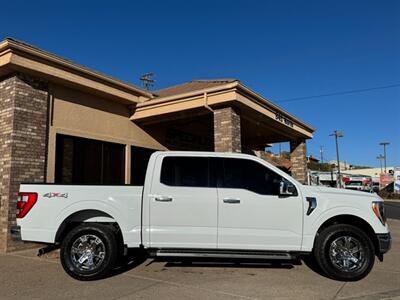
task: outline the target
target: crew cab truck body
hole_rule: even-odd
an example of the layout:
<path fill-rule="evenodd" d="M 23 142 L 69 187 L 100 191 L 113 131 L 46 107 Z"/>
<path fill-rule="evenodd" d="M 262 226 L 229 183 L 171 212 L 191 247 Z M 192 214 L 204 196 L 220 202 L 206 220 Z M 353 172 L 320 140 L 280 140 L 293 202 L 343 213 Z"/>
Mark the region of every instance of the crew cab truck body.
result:
<path fill-rule="evenodd" d="M 302 254 L 312 254 L 327 275 L 338 280 L 358 280 L 366 276 L 373 266 L 375 256 L 381 259 L 390 247 L 391 239 L 384 212 L 384 201 L 376 195 L 354 191 L 314 186 L 305 186 L 272 165 L 254 156 L 240 154 L 197 152 L 156 152 L 151 156 L 147 169 L 144 186 L 117 186 L 30 184 L 21 184 L 18 205 L 17 225 L 11 229 L 14 237 L 24 240 L 61 246 L 61 261 L 66 272 L 75 278 L 83 280 L 97 279 L 106 275 L 115 265 L 123 247 L 140 249 L 151 256 L 172 257 L 216 257 L 292 260 Z"/>

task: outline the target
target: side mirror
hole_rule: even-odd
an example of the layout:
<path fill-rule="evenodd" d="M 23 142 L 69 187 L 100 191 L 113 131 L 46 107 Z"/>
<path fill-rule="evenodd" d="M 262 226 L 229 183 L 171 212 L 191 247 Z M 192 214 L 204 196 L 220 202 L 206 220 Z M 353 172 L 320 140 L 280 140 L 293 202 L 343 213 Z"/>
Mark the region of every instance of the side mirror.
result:
<path fill-rule="evenodd" d="M 297 193 L 295 186 L 293 184 L 286 180 L 281 180 L 280 183 L 279 194 L 282 196 L 295 196 Z"/>

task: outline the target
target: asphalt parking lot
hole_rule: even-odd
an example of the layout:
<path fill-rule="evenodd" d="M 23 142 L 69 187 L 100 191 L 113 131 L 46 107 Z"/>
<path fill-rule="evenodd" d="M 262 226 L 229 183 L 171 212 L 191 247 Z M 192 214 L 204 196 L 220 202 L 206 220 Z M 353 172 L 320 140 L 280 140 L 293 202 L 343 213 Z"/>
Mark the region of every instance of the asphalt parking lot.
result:
<path fill-rule="evenodd" d="M 385 200 L 385 208 L 388 219 L 389 218 L 400 220 L 400 200 Z"/>
<path fill-rule="evenodd" d="M 177 263 L 148 260 L 135 267 L 103 280 L 91 282 L 79 282 L 66 275 L 54 253 L 45 258 L 37 258 L 35 249 L 0 256 L 0 299 L 127 299 L 233 299 L 237 298 L 250 299 L 400 299 L 400 220 L 389 219 L 389 223 L 394 240 L 391 251 L 386 255 L 383 264 L 377 261 L 373 270 L 367 278 L 358 282 L 340 282 L 329 279 L 315 272 L 304 263 L 283 265 L 266 263 L 240 264 L 234 263 Z"/>

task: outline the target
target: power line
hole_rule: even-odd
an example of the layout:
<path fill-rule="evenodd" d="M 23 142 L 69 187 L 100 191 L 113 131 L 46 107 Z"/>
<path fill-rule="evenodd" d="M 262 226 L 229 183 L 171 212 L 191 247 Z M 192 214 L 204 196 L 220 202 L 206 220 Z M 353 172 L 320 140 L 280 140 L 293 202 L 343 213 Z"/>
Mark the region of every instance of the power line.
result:
<path fill-rule="evenodd" d="M 334 96 L 341 95 L 351 94 L 365 92 L 376 90 L 391 88 L 398 87 L 400 86 L 400 83 L 396 84 L 388 85 L 384 86 L 374 87 L 362 89 L 358 89 L 331 93 L 316 95 L 311 96 L 299 97 L 284 99 L 279 101 L 275 101 L 276 103 L 291 102 L 303 100 L 312 99 L 317 98 Z"/>

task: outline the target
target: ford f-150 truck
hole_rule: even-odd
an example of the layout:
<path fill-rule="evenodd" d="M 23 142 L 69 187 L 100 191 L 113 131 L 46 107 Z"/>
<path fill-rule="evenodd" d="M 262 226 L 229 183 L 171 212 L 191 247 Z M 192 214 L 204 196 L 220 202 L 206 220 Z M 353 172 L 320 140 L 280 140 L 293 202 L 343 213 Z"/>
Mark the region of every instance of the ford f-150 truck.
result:
<path fill-rule="evenodd" d="M 128 248 L 140 249 L 150 257 L 262 259 L 267 260 L 292 260 L 309 253 L 329 277 L 339 280 L 353 281 L 365 277 L 373 267 L 376 255 L 381 261 L 390 247 L 391 238 L 385 216 L 383 200 L 378 195 L 341 189 L 303 185 L 271 164 L 254 156 L 241 154 L 196 152 L 155 152 L 149 160 L 144 186 L 62 185 L 58 184 L 21 184 L 17 207 L 17 225 L 11 228 L 14 238 L 59 246 L 61 263 L 67 273 L 78 280 L 90 280 L 104 277 L 116 266 L 119 256 Z"/>

